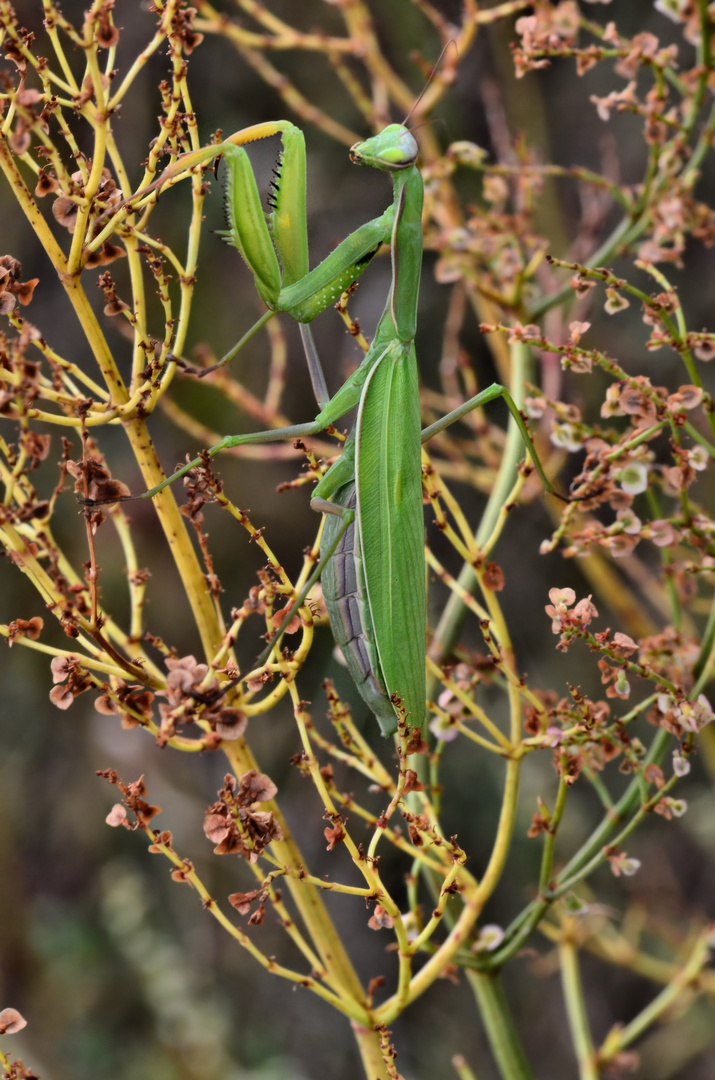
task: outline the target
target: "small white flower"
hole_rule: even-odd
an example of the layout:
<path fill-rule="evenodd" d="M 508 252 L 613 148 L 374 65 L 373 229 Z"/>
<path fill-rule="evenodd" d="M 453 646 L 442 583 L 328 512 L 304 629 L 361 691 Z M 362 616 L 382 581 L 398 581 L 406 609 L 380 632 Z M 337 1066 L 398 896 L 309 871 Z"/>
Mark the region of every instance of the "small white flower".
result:
<path fill-rule="evenodd" d="M 673 770 L 677 777 L 685 777 L 690 771 L 690 761 L 678 750 L 673 751 Z"/>
<path fill-rule="evenodd" d="M 579 916 L 585 916 L 591 913 L 593 907 L 575 893 L 572 892 L 567 894 L 564 900 L 567 911 L 570 915 Z"/>
<path fill-rule="evenodd" d="M 461 164 L 471 167 L 477 167 L 484 161 L 487 156 L 487 151 L 473 142 L 463 141 L 458 141 L 449 146 L 449 155 L 454 158 Z"/>
<path fill-rule="evenodd" d="M 630 495 L 635 495 L 645 492 L 648 486 L 648 469 L 642 462 L 631 462 L 615 474 L 615 478 L 620 484 L 623 491 Z"/>
<path fill-rule="evenodd" d="M 546 411 L 547 405 L 546 399 L 542 397 L 527 396 L 524 400 L 524 411 L 529 419 L 541 419 Z"/>
<path fill-rule="evenodd" d="M 448 721 L 440 717 L 436 717 L 429 723 L 429 729 L 438 741 L 448 742 L 455 740 L 458 736 L 459 732 L 456 726 Z"/>
<path fill-rule="evenodd" d="M 614 690 L 618 697 L 623 698 L 628 698 L 630 695 L 630 685 L 626 673 L 623 669 L 620 669 L 614 684 Z"/>
<path fill-rule="evenodd" d="M 622 876 L 633 876 L 639 869 L 641 865 L 640 860 L 629 856 L 624 851 L 618 851 L 609 857 L 612 873 L 617 877 Z"/>
<path fill-rule="evenodd" d="M 575 425 L 568 423 L 561 423 L 555 422 L 552 429 L 550 437 L 551 441 L 555 446 L 565 449 L 569 452 L 576 452 L 581 450 L 584 440 L 584 436 Z"/>
<path fill-rule="evenodd" d="M 685 10 L 686 0 L 655 0 L 655 9 L 662 14 L 675 22 L 681 22 L 681 13 Z"/>
<path fill-rule="evenodd" d="M 640 533 L 643 524 L 636 514 L 630 509 L 620 510 L 617 515 L 617 520 L 627 534 L 636 535 Z"/>
<path fill-rule="evenodd" d="M 630 306 L 629 301 L 613 287 L 606 288 L 607 299 L 603 309 L 609 314 L 613 314 Z"/>
<path fill-rule="evenodd" d="M 476 952 L 489 951 L 493 951 L 500 945 L 504 938 L 504 931 L 499 925 L 493 924 L 489 924 L 481 927 L 478 939 L 471 947 L 471 951 Z"/>
<path fill-rule="evenodd" d="M 413 941 L 419 936 L 420 928 L 414 913 L 410 910 L 400 916 L 406 935 L 408 941 Z"/>
<path fill-rule="evenodd" d="M 707 451 L 702 445 L 697 445 L 689 451 L 688 458 L 690 465 L 697 471 L 702 471 L 707 468 L 709 461 L 709 456 Z"/>
<path fill-rule="evenodd" d="M 678 717 L 686 730 L 697 733 L 705 726 L 713 721 L 715 717 L 709 702 L 705 695 L 700 694 L 696 702 L 683 702 L 678 711 Z"/>

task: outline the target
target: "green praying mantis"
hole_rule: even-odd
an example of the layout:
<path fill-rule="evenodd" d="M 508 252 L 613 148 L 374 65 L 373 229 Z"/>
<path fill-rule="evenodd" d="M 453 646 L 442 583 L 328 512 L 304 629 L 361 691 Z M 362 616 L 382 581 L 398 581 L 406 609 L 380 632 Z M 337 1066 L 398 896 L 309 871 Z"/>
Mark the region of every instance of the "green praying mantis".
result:
<path fill-rule="evenodd" d="M 361 696 L 375 715 L 385 736 L 396 732 L 399 715 L 406 715 L 409 726 L 425 727 L 426 596 L 421 444 L 474 408 L 502 396 L 516 422 L 546 490 L 555 492 L 542 468 L 522 416 L 505 387 L 494 384 L 421 432 L 415 336 L 423 244 L 422 225 L 423 183 L 417 164 L 418 144 L 406 126 L 394 124 L 350 149 L 351 161 L 391 174 L 394 198 L 385 213 L 351 233 L 317 268 L 309 272 L 306 214 L 306 161 L 303 134 L 286 120 L 247 127 L 221 143 L 180 156 L 152 186 L 158 187 L 221 154 L 226 157 L 228 229 L 223 236 L 238 249 L 251 271 L 267 311 L 218 365 L 228 362 L 259 327 L 277 312 L 286 312 L 302 324 L 307 324 L 356 280 L 384 242 L 391 247 L 391 283 L 385 307 L 362 364 L 329 400 L 308 327 L 303 337 L 320 412 L 312 422 L 267 431 L 228 436 L 207 451 L 210 456 L 237 445 L 317 435 L 357 405 L 357 420 L 341 455 L 316 486 L 310 506 L 326 515 L 321 545 L 322 586 L 332 630 Z M 276 134 L 281 136 L 283 149 L 268 216 L 264 211 L 244 144 Z M 201 463 L 198 456 L 141 497 L 150 497 Z"/>

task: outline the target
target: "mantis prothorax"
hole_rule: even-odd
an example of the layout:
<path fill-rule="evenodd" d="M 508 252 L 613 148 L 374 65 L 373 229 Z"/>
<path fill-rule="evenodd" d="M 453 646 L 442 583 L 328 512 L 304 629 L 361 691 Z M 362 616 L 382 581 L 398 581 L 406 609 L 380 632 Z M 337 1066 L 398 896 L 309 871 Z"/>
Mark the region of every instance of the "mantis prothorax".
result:
<path fill-rule="evenodd" d="M 225 142 L 181 157 L 158 179 L 157 186 L 222 152 L 227 157 L 229 229 L 225 235 L 240 251 L 269 310 L 253 330 L 278 310 L 306 323 L 333 301 L 360 274 L 384 240 L 390 244 L 392 266 L 391 285 L 386 305 L 363 363 L 328 402 L 318 388 L 319 415 L 312 422 L 274 430 L 226 437 L 207 451 L 210 456 L 236 445 L 319 434 L 356 405 L 358 417 L 342 454 L 317 484 L 310 506 L 327 514 L 321 551 L 331 553 L 322 570 L 323 589 L 331 625 L 359 691 L 387 736 L 397 730 L 398 700 L 410 724 L 425 728 L 426 601 L 421 456 L 421 442 L 471 410 L 501 395 L 520 429 L 546 490 L 554 491 L 540 464 L 523 419 L 507 390 L 496 383 L 421 433 L 417 364 L 414 344 L 422 253 L 423 183 L 416 162 L 419 147 L 408 128 L 395 124 L 350 150 L 351 161 L 391 173 L 395 199 L 383 215 L 354 232 L 314 270 L 309 273 L 305 213 L 305 154 L 302 134 L 286 121 L 246 128 Z M 247 156 L 240 144 L 280 132 L 285 149 L 267 222 Z M 142 496 L 148 498 L 202 462 L 199 456 Z"/>

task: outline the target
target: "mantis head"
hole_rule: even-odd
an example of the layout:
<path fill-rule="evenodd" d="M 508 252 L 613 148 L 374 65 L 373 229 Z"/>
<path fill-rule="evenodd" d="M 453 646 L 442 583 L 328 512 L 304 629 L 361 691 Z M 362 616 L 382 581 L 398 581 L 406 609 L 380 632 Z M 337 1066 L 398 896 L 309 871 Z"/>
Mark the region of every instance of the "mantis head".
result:
<path fill-rule="evenodd" d="M 416 140 L 407 128 L 399 124 L 391 124 L 377 135 L 363 142 L 354 144 L 350 150 L 350 159 L 354 164 L 367 165 L 385 171 L 393 172 L 409 168 L 415 163 L 419 150 Z"/>

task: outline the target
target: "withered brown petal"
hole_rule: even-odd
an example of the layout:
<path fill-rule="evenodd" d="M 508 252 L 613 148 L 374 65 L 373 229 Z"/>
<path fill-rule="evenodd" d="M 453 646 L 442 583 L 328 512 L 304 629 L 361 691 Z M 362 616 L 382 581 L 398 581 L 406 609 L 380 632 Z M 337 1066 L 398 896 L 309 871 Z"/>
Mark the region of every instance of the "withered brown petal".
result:
<path fill-rule="evenodd" d="M 3 291 L 0 295 L 0 315 L 5 315 L 10 313 L 16 306 L 16 301 L 14 296 L 8 291 Z"/>
<path fill-rule="evenodd" d="M 216 728 L 217 733 L 226 741 L 234 741 L 240 738 L 243 734 L 247 725 L 247 717 L 241 710 L 231 707 L 227 707 L 221 710 Z"/>
<path fill-rule="evenodd" d="M 29 129 L 25 124 L 18 121 L 16 130 L 10 135 L 9 142 L 11 148 L 15 154 L 20 155 L 25 154 L 30 147 L 31 143 Z"/>
<path fill-rule="evenodd" d="M 22 305 L 26 306 L 31 302 L 35 288 L 39 282 L 40 278 L 34 278 L 24 282 L 19 282 L 14 285 L 12 290 Z"/>
<path fill-rule="evenodd" d="M 127 814 L 126 809 L 122 804 L 116 803 L 112 808 L 107 816 L 106 815 L 105 822 L 112 827 L 118 827 L 124 824 L 127 819 Z"/>
<path fill-rule="evenodd" d="M 55 192 L 59 186 L 58 181 L 47 173 L 44 169 L 40 169 L 38 173 L 38 182 L 35 188 L 34 193 L 36 197 L 40 198 Z"/>
<path fill-rule="evenodd" d="M 205 834 L 212 843 L 218 844 L 227 837 L 231 831 L 232 827 L 230 822 L 224 816 L 216 814 L 207 814 L 204 820 L 203 829 Z"/>
<path fill-rule="evenodd" d="M 251 802 L 262 802 L 271 800 L 277 793 L 277 787 L 267 775 L 259 773 L 255 770 L 250 770 L 241 776 L 240 781 L 240 787 L 241 793 L 249 796 Z"/>
<path fill-rule="evenodd" d="M 116 704 L 108 695 L 104 694 L 95 699 L 95 710 L 101 714 L 106 715 L 113 715 L 118 711 Z"/>
<path fill-rule="evenodd" d="M 0 1034 L 13 1034 L 23 1029 L 28 1023 L 19 1012 L 13 1008 L 5 1008 L 0 1013 Z"/>
<path fill-rule="evenodd" d="M 55 706 L 62 710 L 66 710 L 72 705 L 74 698 L 72 691 L 64 684 L 53 687 L 49 695 L 50 699 Z"/>
<path fill-rule="evenodd" d="M 249 913 L 252 902 L 257 898 L 259 891 L 257 889 L 246 892 L 238 892 L 228 895 L 229 902 L 240 914 L 245 915 Z"/>
<path fill-rule="evenodd" d="M 104 314 L 108 317 L 113 317 L 126 310 L 130 310 L 129 305 L 123 301 L 115 297 L 113 300 L 106 304 L 103 310 Z"/>
<path fill-rule="evenodd" d="M 52 206 L 52 211 L 54 218 L 72 234 L 75 228 L 79 208 L 76 202 L 70 197 L 66 195 L 62 195 L 57 197 Z"/>

